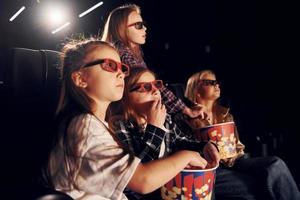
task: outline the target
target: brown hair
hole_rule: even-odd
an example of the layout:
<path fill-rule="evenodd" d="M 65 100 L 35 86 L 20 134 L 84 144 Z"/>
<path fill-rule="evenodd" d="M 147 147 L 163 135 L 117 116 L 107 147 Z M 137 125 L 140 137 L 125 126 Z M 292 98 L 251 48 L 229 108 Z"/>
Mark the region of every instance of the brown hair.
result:
<path fill-rule="evenodd" d="M 52 156 L 50 156 L 47 173 L 48 177 L 55 177 L 56 170 L 51 171 L 50 167 L 55 161 L 55 154 L 63 154 L 63 160 L 66 170 L 66 174 L 67 178 L 70 182 L 67 183 L 69 188 L 73 187 L 77 188 L 76 180 L 75 179 L 81 159 L 80 153 L 81 149 L 80 147 L 86 136 L 84 135 L 71 135 L 77 139 L 70 141 L 68 132 L 68 128 L 71 121 L 75 116 L 82 114 L 93 114 L 93 111 L 91 107 L 93 100 L 80 88 L 76 86 L 71 77 L 72 73 L 78 71 L 83 67 L 86 56 L 97 48 L 102 48 L 107 47 L 115 50 L 113 46 L 108 43 L 91 38 L 92 39 L 85 39 L 78 41 L 74 40 L 65 45 L 62 50 L 61 61 L 63 70 L 62 81 L 62 85 L 60 99 L 56 114 L 57 114 L 57 134 L 53 145 Z M 131 153 L 128 161 L 128 165 L 132 162 L 134 157 Z M 121 156 L 116 156 L 116 160 L 128 152 L 126 148 Z M 110 130 L 108 130 L 117 143 L 118 141 Z M 53 186 L 52 180 L 48 178 L 49 184 Z M 63 148 L 63 152 L 58 151 Z"/>
<path fill-rule="evenodd" d="M 125 78 L 125 85 L 123 97 L 120 102 L 118 102 L 117 106 L 115 103 L 114 108 L 110 109 L 113 110 L 111 114 L 110 120 L 110 125 L 114 130 L 114 122 L 115 122 L 119 120 L 130 121 L 132 122 L 140 128 L 144 127 L 142 121 L 141 123 L 141 118 L 145 117 L 143 116 L 137 112 L 136 112 L 131 103 L 129 96 L 130 90 L 138 81 L 143 74 L 147 72 L 151 73 L 155 77 L 157 76 L 150 70 L 146 68 L 142 67 L 135 67 L 130 71 L 130 75 L 129 76 Z"/>
<path fill-rule="evenodd" d="M 139 45 L 137 45 L 133 48 L 132 46 L 131 48 L 130 42 L 127 35 L 127 29 L 128 19 L 129 15 L 133 12 L 138 12 L 136 13 L 141 14 L 141 10 L 140 7 L 134 4 L 127 4 L 116 8 L 111 11 L 109 15 L 105 24 L 101 39 L 103 41 L 109 42 L 114 44 L 118 42 L 121 42 L 127 46 L 134 54 L 137 58 L 143 57 L 142 56 L 142 52 Z"/>
<path fill-rule="evenodd" d="M 73 40 L 68 43 L 63 47 L 61 55 L 62 70 L 62 85 L 59 103 L 56 112 L 58 114 L 66 110 L 77 108 L 81 112 L 88 113 L 92 113 L 90 105 L 94 101 L 88 96 L 78 87 L 74 83 L 71 77 L 71 74 L 76 71 L 80 70 L 83 65 L 83 61 L 87 54 L 88 54 L 92 51 L 97 47 L 107 47 L 111 48 L 115 50 L 111 44 L 97 40 L 94 37 L 89 39 L 77 40 Z"/>

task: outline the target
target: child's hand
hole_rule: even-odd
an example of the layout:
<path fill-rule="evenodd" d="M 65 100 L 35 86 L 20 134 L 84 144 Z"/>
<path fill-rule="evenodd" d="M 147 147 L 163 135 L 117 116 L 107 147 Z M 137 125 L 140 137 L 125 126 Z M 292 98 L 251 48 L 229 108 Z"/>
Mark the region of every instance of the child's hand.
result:
<path fill-rule="evenodd" d="M 188 116 L 188 117 L 193 118 L 199 117 L 199 118 L 208 120 L 209 118 L 209 117 L 206 111 L 205 107 L 199 104 L 198 105 L 192 108 L 190 108 L 186 106 L 183 110 L 182 112 Z"/>
<path fill-rule="evenodd" d="M 214 144 L 213 144 L 210 142 L 208 142 L 205 146 L 203 150 L 203 152 L 204 156 L 207 161 L 209 166 L 212 167 L 213 167 L 217 166 L 220 160 L 220 155 L 217 149 Z"/>
<path fill-rule="evenodd" d="M 164 104 L 162 104 L 161 99 L 156 99 L 158 100 L 153 101 L 153 103 L 147 116 L 147 123 L 148 123 L 160 128 L 161 128 L 165 127 L 163 126 L 166 118 L 166 109 Z"/>
<path fill-rule="evenodd" d="M 192 154 L 191 160 L 187 166 L 186 168 L 196 168 L 205 169 L 207 165 L 207 161 L 203 158 L 202 158 L 198 152 L 190 151 Z"/>

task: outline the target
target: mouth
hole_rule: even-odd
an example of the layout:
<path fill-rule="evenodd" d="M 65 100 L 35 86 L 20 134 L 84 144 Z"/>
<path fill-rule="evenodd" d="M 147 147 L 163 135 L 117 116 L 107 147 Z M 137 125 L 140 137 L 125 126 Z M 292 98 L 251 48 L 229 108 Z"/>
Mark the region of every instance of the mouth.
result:
<path fill-rule="evenodd" d="M 124 88 L 124 84 L 119 84 L 117 85 L 115 86 L 117 87 Z"/>

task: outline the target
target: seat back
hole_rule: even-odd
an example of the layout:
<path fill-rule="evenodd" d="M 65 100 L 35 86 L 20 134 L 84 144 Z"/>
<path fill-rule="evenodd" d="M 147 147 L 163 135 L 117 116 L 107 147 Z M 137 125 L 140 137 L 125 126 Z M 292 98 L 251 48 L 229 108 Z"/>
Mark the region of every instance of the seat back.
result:
<path fill-rule="evenodd" d="M 41 169 L 47 159 L 47 155 L 51 146 L 53 135 L 52 129 L 54 116 L 58 101 L 60 92 L 62 71 L 60 65 L 60 52 L 49 50 L 37 50 L 21 48 L 12 48 L 5 71 L 7 76 L 1 83 L 1 87 L 7 92 L 5 96 L 7 100 L 4 107 L 1 111 L 4 117 L 1 121 L 5 131 L 3 134 L 5 144 L 0 147 L 6 150 L 7 154 L 2 158 L 2 162 L 7 164 L 2 171 L 7 172 L 1 179 L 1 187 L 6 188 L 6 192 L 13 199 L 54 200 L 71 200 L 69 196 L 54 190 L 44 188 L 35 181 L 39 179 Z"/>
<path fill-rule="evenodd" d="M 60 80 L 61 74 L 61 69 L 59 63 L 59 52 L 55 51 L 47 50 L 36 50 L 21 48 L 13 48 L 13 57 L 11 86 L 12 94 L 14 99 L 22 100 L 25 104 L 33 104 L 36 106 L 42 106 L 43 111 L 49 113 L 53 114 L 59 97 Z M 43 106 L 46 104 L 48 106 Z"/>

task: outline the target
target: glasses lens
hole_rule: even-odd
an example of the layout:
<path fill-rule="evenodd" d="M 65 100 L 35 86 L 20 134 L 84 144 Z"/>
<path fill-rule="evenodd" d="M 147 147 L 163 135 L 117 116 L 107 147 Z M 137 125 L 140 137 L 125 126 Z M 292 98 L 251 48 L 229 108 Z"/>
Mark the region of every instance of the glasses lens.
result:
<path fill-rule="evenodd" d="M 157 89 L 161 89 L 162 87 L 162 81 L 160 80 L 156 80 L 154 83 L 154 84 Z"/>
<path fill-rule="evenodd" d="M 105 62 L 101 65 L 104 70 L 111 72 L 116 72 L 118 68 L 117 65 L 117 63 L 115 61 L 111 60 L 107 60 L 109 59 L 105 60 Z"/>
<path fill-rule="evenodd" d="M 202 80 L 203 85 L 206 86 L 215 86 L 219 83 L 215 80 Z"/>
<path fill-rule="evenodd" d="M 139 30 L 143 28 L 143 22 L 136 22 L 135 24 L 135 28 Z"/>
<path fill-rule="evenodd" d="M 127 77 L 129 74 L 129 67 L 127 65 L 123 64 L 121 64 L 121 70 Z"/>
<path fill-rule="evenodd" d="M 149 92 L 152 90 L 152 84 L 150 83 L 144 83 L 143 86 L 146 91 Z"/>
<path fill-rule="evenodd" d="M 215 86 L 219 83 L 215 80 L 211 80 L 211 83 L 210 84 L 214 86 Z"/>

